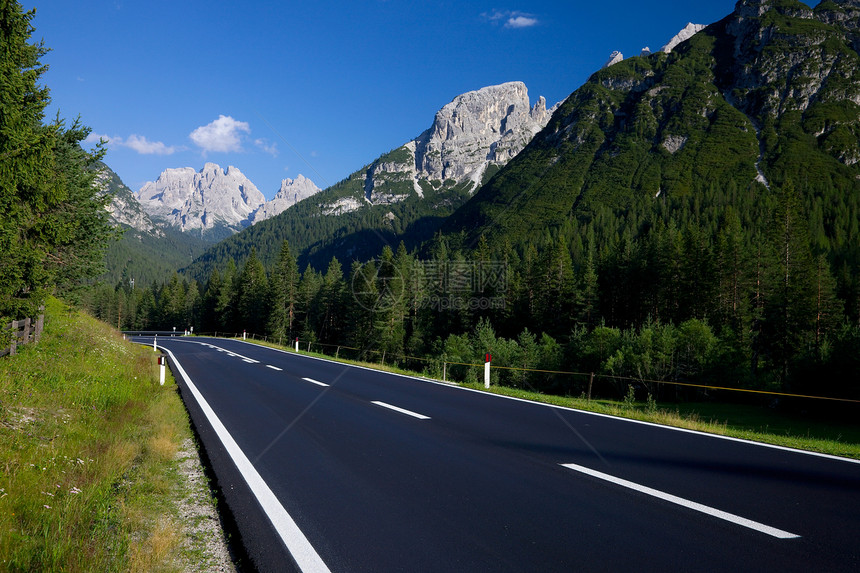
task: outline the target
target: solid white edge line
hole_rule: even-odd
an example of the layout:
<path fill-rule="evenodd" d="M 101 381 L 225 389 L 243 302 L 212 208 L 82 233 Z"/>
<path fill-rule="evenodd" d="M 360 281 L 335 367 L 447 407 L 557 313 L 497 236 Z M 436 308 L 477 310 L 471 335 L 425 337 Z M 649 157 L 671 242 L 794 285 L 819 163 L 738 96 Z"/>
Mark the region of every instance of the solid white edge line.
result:
<path fill-rule="evenodd" d="M 661 428 L 668 430 L 746 444 L 783 451 L 860 465 L 860 459 L 849 458 L 761 442 L 671 426 L 627 418 L 620 417 L 568 407 L 532 401 L 526 399 L 503 395 L 450 384 L 441 381 L 379 370 L 375 369 L 297 353 L 293 351 L 289 351 L 253 344 L 253 342 L 237 340 L 235 342 L 253 345 L 257 348 L 264 348 L 293 356 L 326 362 L 339 365 L 422 382 L 462 391 L 477 393 L 482 395 L 521 402 L 537 406 L 562 410 L 629 423 Z"/>
<path fill-rule="evenodd" d="M 564 467 L 630 489 L 703 513 L 780 539 L 790 539 L 799 538 L 799 535 L 788 532 L 739 516 L 679 497 L 633 482 L 594 470 L 586 467 L 573 464 L 559 464 Z"/>
<path fill-rule="evenodd" d="M 215 431 L 230 456 L 299 567 L 302 572 L 326 573 L 330 571 L 312 545 L 257 471 L 189 377 L 171 351 L 163 347 L 161 349 L 168 353 L 177 369 Z"/>
<path fill-rule="evenodd" d="M 304 377 L 306 378 L 301 378 L 304 380 L 323 387 L 328 387 L 329 385 L 310 378 Z"/>
<path fill-rule="evenodd" d="M 373 401 L 370 403 L 386 408 L 420 419 L 425 420 L 430 419 L 430 417 L 411 411 L 397 407 L 387 403 L 379 401 Z"/>

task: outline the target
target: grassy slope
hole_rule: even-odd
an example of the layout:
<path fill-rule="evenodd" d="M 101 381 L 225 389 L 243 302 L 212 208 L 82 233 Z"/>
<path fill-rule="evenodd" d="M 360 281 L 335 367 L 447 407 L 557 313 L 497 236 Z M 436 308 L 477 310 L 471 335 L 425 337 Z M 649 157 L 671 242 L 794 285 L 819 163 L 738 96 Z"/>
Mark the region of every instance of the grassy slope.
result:
<path fill-rule="evenodd" d="M 175 501 L 185 490 L 176 455 L 181 444 L 192 436 L 185 410 L 171 378 L 164 387 L 159 386 L 155 354 L 150 349 L 128 343 L 107 325 L 71 310 L 54 299 L 48 304 L 44 337 L 38 345 L 19 346 L 19 355 L 0 360 L 0 570 L 49 571 L 123 571 L 180 570 L 204 558 L 199 548 L 185 542 Z"/>

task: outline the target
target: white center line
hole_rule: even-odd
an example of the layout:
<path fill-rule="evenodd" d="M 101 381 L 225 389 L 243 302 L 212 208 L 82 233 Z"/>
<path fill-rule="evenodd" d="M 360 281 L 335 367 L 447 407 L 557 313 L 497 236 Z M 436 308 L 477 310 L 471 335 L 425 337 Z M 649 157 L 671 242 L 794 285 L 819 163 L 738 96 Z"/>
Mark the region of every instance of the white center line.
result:
<path fill-rule="evenodd" d="M 742 517 L 707 506 L 626 480 L 574 464 L 560 464 L 564 467 L 576 471 L 664 500 L 745 527 L 755 530 L 780 539 L 791 539 L 800 537 L 799 535 L 788 532 Z"/>
<path fill-rule="evenodd" d="M 423 420 L 430 419 L 430 417 L 414 412 L 391 405 L 380 401 L 373 401 L 372 403 L 379 406 L 386 408 Z"/>
<path fill-rule="evenodd" d="M 320 386 L 324 387 L 328 387 L 330 385 L 315 380 L 310 378 L 303 378 L 303 380 L 307 381 Z"/>
<path fill-rule="evenodd" d="M 266 365 L 266 367 L 277 371 L 282 371 L 282 369 L 278 367 L 271 365 Z"/>

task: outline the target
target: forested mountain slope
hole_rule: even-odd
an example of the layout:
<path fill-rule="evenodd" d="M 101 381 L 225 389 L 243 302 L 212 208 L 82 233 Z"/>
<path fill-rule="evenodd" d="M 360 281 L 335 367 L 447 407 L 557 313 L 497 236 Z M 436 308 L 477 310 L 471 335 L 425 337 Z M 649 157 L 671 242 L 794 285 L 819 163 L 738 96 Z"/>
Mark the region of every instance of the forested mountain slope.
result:
<path fill-rule="evenodd" d="M 444 231 L 451 236 L 464 235 L 466 245 L 474 245 L 480 235 L 519 244 L 566 229 L 566 235 L 595 233 L 597 245 L 609 245 L 625 231 L 634 237 L 645 232 L 654 219 L 697 220 L 714 237 L 721 215 L 732 205 L 750 236 L 764 230 L 776 203 L 776 189 L 791 181 L 800 193 L 815 247 L 827 253 L 836 267 L 860 260 L 858 225 L 860 214 L 860 119 L 860 3 L 853 0 L 823 2 L 813 10 L 794 0 L 743 0 L 729 17 L 707 27 L 671 52 L 631 58 L 597 72 L 565 101 L 544 130 L 473 198 L 444 223 Z"/>

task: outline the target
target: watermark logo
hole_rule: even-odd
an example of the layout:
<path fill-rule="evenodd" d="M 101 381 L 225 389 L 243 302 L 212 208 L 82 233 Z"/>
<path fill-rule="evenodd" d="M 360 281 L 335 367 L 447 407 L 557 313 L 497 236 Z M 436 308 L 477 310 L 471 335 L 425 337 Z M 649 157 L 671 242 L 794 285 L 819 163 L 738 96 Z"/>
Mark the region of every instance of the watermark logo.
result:
<path fill-rule="evenodd" d="M 503 261 L 416 261 L 404 273 L 394 264 L 376 259 L 358 267 L 352 278 L 352 292 L 357 303 L 368 311 L 388 311 L 409 298 L 409 304 L 419 308 L 429 308 L 436 311 L 463 310 L 496 310 L 505 308 L 505 295 L 508 285 L 508 265 Z"/>
<path fill-rule="evenodd" d="M 389 310 L 393 308 L 403 300 L 406 292 L 406 283 L 402 274 L 397 266 L 377 259 L 363 264 L 357 269 L 352 278 L 352 289 L 353 297 L 360 306 L 372 312 Z"/>

